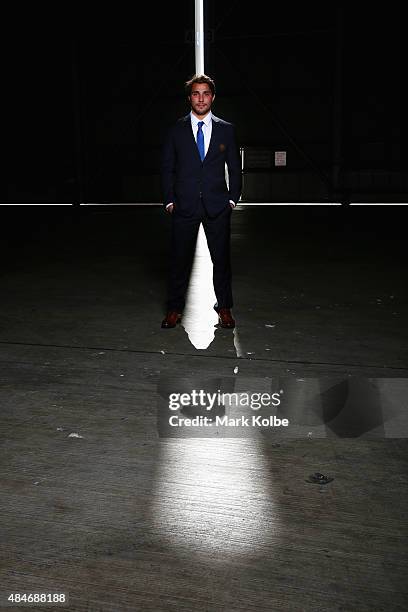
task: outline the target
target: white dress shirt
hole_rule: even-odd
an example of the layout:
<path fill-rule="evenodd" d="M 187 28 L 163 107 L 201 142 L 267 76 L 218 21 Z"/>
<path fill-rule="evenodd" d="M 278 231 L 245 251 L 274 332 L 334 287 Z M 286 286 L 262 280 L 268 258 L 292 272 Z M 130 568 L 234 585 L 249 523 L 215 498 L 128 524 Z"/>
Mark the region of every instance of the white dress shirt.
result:
<path fill-rule="evenodd" d="M 197 142 L 198 123 L 203 120 L 202 130 L 204 137 L 204 147 L 205 155 L 207 154 L 211 138 L 212 130 L 212 113 L 211 111 L 202 119 L 198 118 L 190 111 L 191 123 L 195 141 Z"/>
<path fill-rule="evenodd" d="M 191 125 L 195 141 L 197 142 L 198 123 L 203 120 L 202 130 L 204 137 L 204 151 L 206 156 L 210 143 L 212 131 L 212 112 L 210 111 L 204 118 L 200 119 L 191 112 L 190 111 Z M 235 208 L 236 204 L 230 199 L 230 202 Z M 174 203 L 170 203 L 166 205 L 166 209 L 173 204 Z"/>

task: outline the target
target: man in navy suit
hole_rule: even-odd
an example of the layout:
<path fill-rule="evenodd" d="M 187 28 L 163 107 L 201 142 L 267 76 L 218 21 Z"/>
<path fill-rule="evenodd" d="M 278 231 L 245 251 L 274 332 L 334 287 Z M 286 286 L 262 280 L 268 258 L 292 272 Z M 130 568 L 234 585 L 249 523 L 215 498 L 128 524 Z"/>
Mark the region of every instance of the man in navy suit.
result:
<path fill-rule="evenodd" d="M 195 75 L 184 85 L 192 111 L 180 120 L 169 130 L 163 147 L 161 174 L 165 209 L 172 217 L 171 255 L 166 316 L 162 323 L 163 328 L 175 327 L 182 317 L 199 226 L 203 224 L 213 265 L 213 283 L 217 302 L 214 307 L 222 327 L 232 328 L 236 325 L 231 313 L 233 304 L 231 284 L 230 241 L 230 223 L 232 210 L 240 198 L 242 185 L 241 164 L 233 125 L 213 115 L 211 109 L 215 96 L 215 85 L 212 79 L 206 75 Z M 228 169 L 228 188 L 225 179 L 225 163 Z"/>

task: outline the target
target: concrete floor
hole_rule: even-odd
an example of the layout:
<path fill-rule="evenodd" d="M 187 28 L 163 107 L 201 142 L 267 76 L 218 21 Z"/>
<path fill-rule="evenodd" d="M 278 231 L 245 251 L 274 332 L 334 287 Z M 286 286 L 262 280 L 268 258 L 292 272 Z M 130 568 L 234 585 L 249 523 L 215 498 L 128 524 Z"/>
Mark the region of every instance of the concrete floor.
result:
<path fill-rule="evenodd" d="M 11 207 L 2 209 L 2 237 L 0 361 L 1 439 L 0 605 L 8 592 L 64 592 L 69 594 L 69 611 L 178 610 L 204 611 L 346 610 L 405 610 L 407 606 L 406 577 L 407 372 L 408 368 L 406 252 L 402 207 L 241 207 L 233 212 L 233 260 L 236 333 L 215 328 L 202 310 L 196 326 L 216 332 L 206 350 L 192 345 L 193 329 L 160 330 L 164 310 L 170 219 L 159 207 Z M 280 390 L 288 399 L 284 408 L 294 427 L 282 433 L 272 429 L 198 437 L 185 431 L 168 436 L 160 426 L 168 392 L 199 387 L 239 392 Z M 326 485 L 308 482 L 316 471 L 334 479 Z"/>

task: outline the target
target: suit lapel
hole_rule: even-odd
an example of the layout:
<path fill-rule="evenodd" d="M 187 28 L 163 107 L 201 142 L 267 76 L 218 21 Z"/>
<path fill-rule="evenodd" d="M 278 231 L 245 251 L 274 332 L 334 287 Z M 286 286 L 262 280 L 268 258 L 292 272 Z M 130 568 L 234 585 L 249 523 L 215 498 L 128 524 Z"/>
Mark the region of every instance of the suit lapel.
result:
<path fill-rule="evenodd" d="M 220 127 L 219 120 L 216 116 L 212 115 L 212 127 L 210 144 L 207 153 L 204 158 L 202 163 L 200 156 L 191 125 L 191 120 L 190 113 L 184 117 L 184 124 L 186 135 L 186 139 L 190 148 L 193 149 L 192 154 L 196 156 L 199 162 L 204 164 L 208 158 L 216 151 L 219 144 L 220 136 Z"/>
<path fill-rule="evenodd" d="M 186 135 L 186 139 L 188 143 L 188 145 L 192 151 L 192 155 L 196 155 L 197 158 L 200 164 L 202 163 L 201 160 L 196 141 L 195 140 L 191 124 L 191 119 L 190 114 L 184 117 L 184 123 Z"/>
<path fill-rule="evenodd" d="M 213 153 L 216 150 L 219 143 L 219 131 L 220 127 L 218 122 L 218 118 L 213 115 L 212 116 L 212 127 L 210 144 L 208 149 L 207 154 L 204 159 L 204 160 L 203 164 Z"/>

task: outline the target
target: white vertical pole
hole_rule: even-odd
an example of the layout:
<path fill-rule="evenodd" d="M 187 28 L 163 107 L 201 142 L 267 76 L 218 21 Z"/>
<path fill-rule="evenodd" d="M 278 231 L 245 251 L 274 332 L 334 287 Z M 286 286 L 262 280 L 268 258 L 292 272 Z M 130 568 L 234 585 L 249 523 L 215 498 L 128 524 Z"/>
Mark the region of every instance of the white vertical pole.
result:
<path fill-rule="evenodd" d="M 204 17 L 203 0 L 195 0 L 195 58 L 196 74 L 204 74 Z"/>

